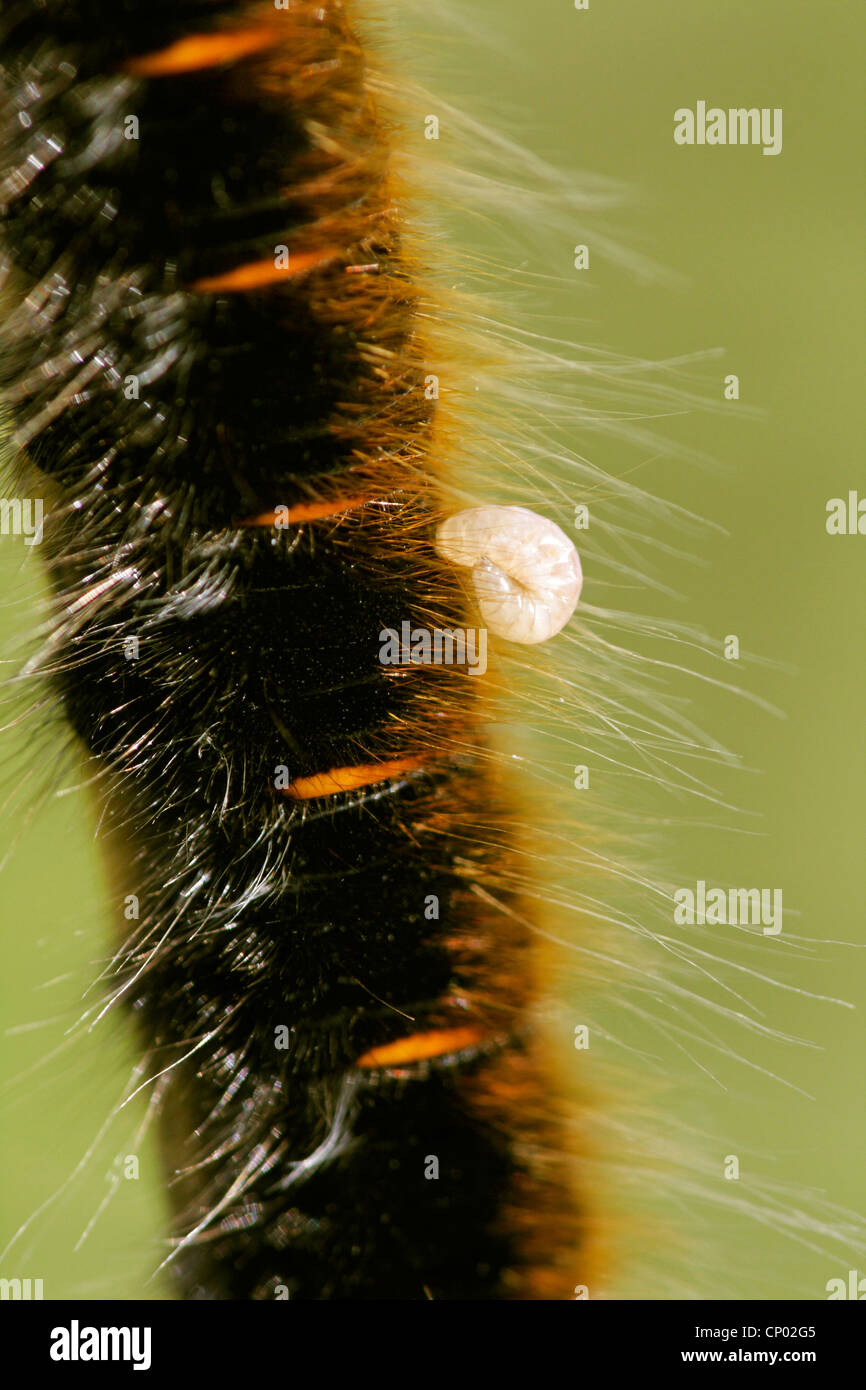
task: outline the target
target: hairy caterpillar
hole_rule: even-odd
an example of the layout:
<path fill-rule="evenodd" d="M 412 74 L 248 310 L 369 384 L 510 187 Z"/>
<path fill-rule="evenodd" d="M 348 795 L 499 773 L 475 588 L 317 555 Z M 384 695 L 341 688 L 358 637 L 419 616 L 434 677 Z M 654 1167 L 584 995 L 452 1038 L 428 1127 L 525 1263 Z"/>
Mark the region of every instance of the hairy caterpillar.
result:
<path fill-rule="evenodd" d="M 322 560 L 328 566 L 332 550 L 335 557 L 331 572 L 333 582 L 341 568 L 340 558 L 351 553 L 351 563 L 358 565 L 357 554 L 374 556 L 377 572 L 369 577 L 371 586 L 378 592 L 379 585 L 386 596 L 396 589 L 397 584 L 405 585 L 407 572 L 396 557 L 402 547 L 403 553 L 411 556 L 413 582 L 417 583 L 421 595 L 407 610 L 405 596 L 390 609 L 376 608 L 376 623 L 381 619 L 384 626 L 391 626 L 385 619 L 390 617 L 397 626 L 406 617 L 418 622 L 419 626 L 452 625 L 459 610 L 456 605 L 459 603 L 457 576 L 452 583 L 443 570 L 435 564 L 428 541 L 441 504 L 425 495 L 423 471 L 416 458 L 400 456 L 402 466 L 414 474 L 410 500 L 413 505 L 405 512 L 401 506 L 394 506 L 392 502 L 388 511 L 381 501 L 389 498 L 389 485 L 394 481 L 378 464 L 369 473 L 362 472 L 351 477 L 354 485 L 357 481 L 360 485 L 360 495 L 354 488 L 348 495 L 337 490 L 330 494 L 339 503 L 340 501 L 363 502 L 363 506 L 354 506 L 351 511 L 335 512 L 333 516 L 309 522 L 309 536 L 318 538 L 315 547 L 316 574 L 321 575 Z M 184 553 L 184 563 L 179 572 L 183 580 L 174 577 L 169 600 L 157 584 L 149 595 L 150 609 L 146 620 L 151 625 L 146 629 L 150 641 L 166 639 L 160 638 L 159 628 L 171 622 L 178 624 L 189 623 L 196 616 L 215 612 L 229 601 L 235 601 L 233 595 L 224 595 L 225 578 L 220 568 L 220 544 L 236 546 L 232 556 L 254 555 L 256 562 L 268 563 L 268 558 L 277 547 L 271 544 L 288 541 L 290 533 L 282 534 L 275 530 L 273 535 L 267 534 L 267 526 L 237 525 L 234 529 L 227 524 L 227 516 L 229 521 L 234 521 L 235 523 L 248 523 L 272 515 L 276 516 L 276 508 L 287 502 L 290 522 L 294 495 L 287 497 L 273 488 L 273 461 L 265 460 L 258 475 L 268 488 L 272 489 L 264 496 L 262 492 L 250 496 L 247 510 L 221 506 L 221 501 L 235 502 L 232 487 L 250 487 L 250 480 L 245 473 L 239 481 L 232 470 L 226 476 L 230 477 L 230 483 L 218 483 L 207 497 L 190 500 L 186 513 L 177 524 L 177 535 L 173 535 L 173 518 L 162 524 L 169 543 L 186 545 L 190 531 L 196 537 L 189 550 Z M 256 1250 L 255 1242 L 247 1233 L 256 1230 L 262 1214 L 257 1210 L 258 1196 L 254 1181 L 243 1191 L 243 1185 L 239 1188 L 236 1208 L 217 1212 L 215 1224 L 219 1224 L 221 1220 L 226 1220 L 227 1226 L 215 1242 L 210 1242 L 210 1251 L 202 1240 L 198 1251 L 188 1246 L 178 1259 L 172 1261 L 175 1266 L 182 1263 L 184 1257 L 190 1259 L 193 1266 L 198 1258 L 208 1261 L 216 1250 L 219 1259 L 219 1239 L 227 1243 L 222 1248 L 234 1248 L 232 1243 L 254 1253 L 246 1257 L 254 1264 L 263 1258 L 274 1262 L 266 1242 Z M 455 701 L 459 697 L 461 711 L 467 711 L 472 700 L 478 698 L 469 688 L 474 684 L 462 677 L 441 668 L 436 670 L 417 670 L 409 673 L 399 673 L 399 678 L 389 679 L 387 684 L 397 688 L 401 698 L 406 699 L 400 706 L 400 725 L 404 734 L 412 731 L 411 698 L 407 695 L 404 698 L 398 682 L 404 682 L 404 675 L 423 678 L 419 682 L 427 693 L 423 695 L 423 698 L 427 701 L 424 714 L 434 707 L 438 711 L 448 710 L 449 688 L 455 691 Z M 418 737 L 423 737 L 428 756 L 441 752 L 447 763 L 458 747 L 466 761 L 460 769 L 461 778 L 468 779 L 473 763 L 479 767 L 479 774 L 486 779 L 488 775 L 486 768 L 493 760 L 477 752 L 481 740 L 477 733 L 468 734 L 462 721 L 468 716 L 462 712 L 456 728 L 443 719 L 439 736 L 432 736 L 429 719 L 423 721 L 423 730 L 417 726 Z M 396 439 L 405 451 L 407 439 L 401 438 L 402 431 L 411 438 L 417 437 L 419 426 L 427 428 L 427 420 L 412 413 L 419 408 L 433 415 L 432 407 L 421 405 L 422 393 L 419 390 L 428 364 L 423 355 L 408 354 L 409 389 L 406 391 L 406 399 L 400 402 L 399 410 L 395 408 L 387 419 L 378 422 L 383 432 L 382 438 L 392 441 Z M 260 754 L 259 771 L 271 773 L 275 765 L 286 765 L 292 773 L 292 780 L 288 784 L 298 790 L 323 791 L 321 782 L 314 782 L 311 779 L 329 776 L 337 783 L 342 779 L 335 775 L 346 766 L 358 766 L 357 762 L 332 761 L 323 769 L 324 765 L 312 759 L 298 768 L 293 767 L 293 756 L 286 753 L 282 741 L 278 742 L 272 730 L 267 732 L 274 741 L 267 749 L 264 746 L 259 747 L 258 738 L 262 736 L 258 729 L 256 746 Z M 361 300 L 369 294 L 374 298 L 378 296 L 380 305 L 386 305 L 391 286 L 379 292 L 378 286 L 382 281 L 392 278 L 388 274 L 382 275 L 382 266 L 388 264 L 388 258 L 397 256 L 393 246 L 371 245 L 369 251 L 365 243 L 362 254 L 352 257 L 351 275 L 358 277 L 349 283 L 364 285 L 364 290 L 358 293 Z M 448 800 L 461 807 L 461 817 L 463 818 L 463 824 L 483 824 L 500 842 L 496 854 L 500 854 L 503 840 L 506 844 L 510 833 L 506 824 L 508 817 L 498 822 L 492 810 L 491 793 L 489 788 L 479 791 L 477 803 L 461 802 L 461 797 L 466 795 L 467 779 L 448 786 Z M 91 566 L 101 559 L 98 525 L 103 520 L 97 507 L 92 518 L 89 515 L 82 520 L 72 516 L 68 540 L 64 537 L 58 552 L 62 552 L 56 564 L 63 564 L 62 555 L 80 556 L 86 566 Z M 582 1282 L 581 1275 L 584 1272 L 579 1260 L 577 1273 L 574 1272 L 576 1251 L 581 1243 L 567 1235 L 568 1223 L 565 1219 L 568 1206 L 559 1187 L 553 1188 L 554 1196 L 552 1201 L 556 1223 L 562 1223 L 555 1235 L 568 1247 L 569 1274 L 562 1270 L 559 1284 L 541 1286 L 554 1296 L 568 1296 L 573 1283 Z M 437 1278 L 419 1279 L 414 1286 L 414 1296 L 422 1296 L 426 1286 L 434 1296 L 455 1296 L 454 1289 L 459 1289 L 458 1296 L 490 1296 L 490 1289 L 499 1290 L 500 1297 L 502 1285 L 485 1284 L 477 1276 L 478 1247 L 475 1248 L 474 1254 L 467 1251 L 466 1259 L 472 1267 L 465 1284 L 437 1284 Z M 458 1195 L 472 1212 L 473 1219 L 483 1223 L 483 1213 L 478 1210 L 480 1202 L 495 1199 L 497 1183 L 495 1165 L 486 1156 L 477 1185 L 467 1180 L 464 1172 L 458 1185 Z M 117 643 L 124 635 L 120 624 L 123 605 L 123 584 L 138 585 L 139 577 L 128 575 L 127 580 L 118 580 L 118 588 L 106 592 L 106 620 L 112 633 L 100 633 L 99 644 L 99 656 L 105 660 L 111 650 L 111 642 Z M 304 611 L 300 614 L 293 612 L 292 621 L 297 622 L 301 618 L 309 634 L 309 649 L 315 649 L 316 635 L 327 623 L 329 632 L 335 622 L 342 635 L 344 625 L 339 615 L 347 609 L 333 603 L 318 621 L 315 609 L 309 606 L 313 581 L 303 587 Z M 231 287 L 226 284 L 226 277 L 233 273 L 232 269 L 217 265 L 204 267 L 204 272 L 195 280 L 198 270 L 192 267 L 185 276 L 177 271 L 181 293 L 186 282 L 198 283 L 200 294 L 242 292 L 238 285 Z M 369 745 L 363 747 L 365 759 L 372 754 L 391 764 L 391 769 L 411 779 L 400 793 L 408 798 L 418 796 L 425 790 L 414 775 L 421 770 L 404 765 L 410 754 L 395 757 L 391 740 L 383 740 L 380 746 L 371 749 Z M 504 896 L 506 906 L 515 902 L 502 887 L 504 875 L 500 860 L 499 867 L 479 861 L 472 865 L 475 884 L 489 895 L 501 902 Z M 352 1050 L 328 1060 L 337 1063 L 335 1070 L 338 1073 L 345 1064 L 370 1054 L 382 1062 L 381 1047 L 389 1045 L 380 1042 L 378 1035 L 352 1037 Z M 231 409 L 234 405 L 242 414 L 249 402 L 249 378 L 243 378 L 248 393 L 236 391 L 237 377 L 232 380 L 230 391 L 218 382 L 220 389 L 214 391 L 214 397 L 218 400 L 220 408 Z M 186 675 L 175 686 L 168 701 L 169 708 L 173 702 L 185 738 L 188 738 L 187 729 L 195 724 L 190 724 L 190 715 L 195 713 L 195 705 L 184 707 L 181 702 L 189 683 Z M 423 1233 L 415 1232 L 413 1240 L 410 1240 L 407 1258 L 415 1259 L 432 1246 L 442 1255 L 449 1254 L 447 1247 L 440 1244 L 441 1228 L 434 1230 L 435 1240 L 428 1236 L 425 1244 Z M 168 788 L 163 784 L 156 793 L 166 804 L 172 803 L 172 814 L 177 818 L 177 803 L 182 799 L 183 793 L 172 779 L 178 774 L 169 762 L 167 774 L 163 774 L 163 779 L 167 775 L 170 778 Z M 213 749 L 198 761 L 205 766 L 195 769 L 205 783 L 209 779 L 212 788 L 219 781 L 220 768 Z M 379 1196 L 371 1181 L 362 1184 L 367 1208 L 378 1220 L 383 1210 L 387 1210 L 387 1200 Z M 314 690 L 315 699 L 310 697 L 310 713 L 303 713 L 305 730 L 315 730 L 316 719 L 321 718 L 324 723 L 326 716 L 320 708 L 322 682 Z M 402 1269 L 390 1274 L 378 1255 L 376 1269 L 368 1276 L 379 1281 L 376 1286 L 380 1294 L 387 1294 L 389 1276 L 398 1282 L 403 1276 Z M 177 978 L 184 975 L 182 960 L 174 959 L 168 951 L 164 962 L 170 999 L 170 990 L 177 988 Z M 419 1203 L 413 1191 L 411 1203 L 406 1202 L 414 1220 L 431 1220 L 439 1211 L 438 1207 L 432 1212 L 428 1203 L 426 1206 Z M 127 568 L 134 568 L 139 554 L 144 548 L 144 535 L 135 534 L 135 524 L 128 539 L 131 546 Z M 260 827 L 259 803 L 254 799 L 261 792 L 250 791 L 252 810 L 244 809 L 243 828 L 247 834 L 250 821 Z M 449 1017 L 435 1020 L 444 1034 L 468 1040 L 465 1032 L 460 1033 L 466 1024 L 457 1024 Z M 507 942 L 502 939 L 509 926 L 501 920 L 502 914 L 497 914 L 495 929 L 489 928 L 498 949 L 507 952 Z M 388 890 L 389 911 L 400 913 L 401 893 L 409 891 L 409 884 L 397 889 L 392 881 Z M 364 885 L 369 881 L 362 876 L 366 855 L 361 853 L 353 866 L 358 882 L 353 888 L 358 887 L 359 901 L 364 901 Z M 320 1108 L 335 1116 L 338 1116 L 342 1126 L 347 1114 L 340 1110 L 341 1097 L 330 1095 Z M 273 881 L 257 877 L 260 866 L 253 866 L 255 873 L 245 880 L 250 883 L 255 878 L 257 884 L 260 880 L 264 890 L 260 900 L 263 910 L 268 904 L 268 892 L 273 892 Z M 318 267 L 301 259 L 302 272 L 314 284 L 315 276 L 331 274 L 324 262 Z M 320 507 L 322 499 L 317 490 L 304 488 L 297 506 Z M 272 631 L 285 621 L 283 607 L 274 605 L 274 618 L 264 625 L 268 641 L 272 640 Z M 356 969 L 355 991 L 361 990 L 372 979 L 374 988 L 381 983 L 376 976 L 365 976 L 362 970 Z M 471 910 L 484 915 L 479 905 L 487 900 L 476 895 L 476 901 L 462 904 L 461 911 L 466 913 L 464 921 L 471 919 Z M 359 1024 L 360 1029 L 381 1021 L 375 1018 L 375 1011 L 368 1006 L 358 1007 L 358 1013 L 367 1021 Z M 357 421 L 358 415 L 339 420 L 344 442 L 352 439 L 352 426 Z M 153 37 L 154 32 L 148 20 L 147 42 L 137 50 L 140 53 L 157 51 L 157 44 Z M 328 1162 L 349 1164 L 351 1155 L 335 1152 L 336 1142 L 327 1153 Z M 261 1283 L 252 1285 L 252 1291 L 271 1292 L 266 1279 L 278 1280 L 278 1271 L 270 1270 Z M 271 1179 L 273 1169 L 269 1166 L 274 1153 L 264 1152 L 262 1159 L 263 1179 Z M 514 945 L 519 947 L 527 928 L 521 928 L 515 917 L 509 919 L 516 939 Z M 537 1080 L 533 1080 L 530 1086 L 529 1108 L 537 1107 L 538 1097 L 541 1094 Z M 303 416 L 300 425 L 296 414 L 286 418 L 293 433 L 311 423 Z M 160 858 L 166 859 L 165 853 L 157 855 L 153 845 L 148 845 L 147 870 Z M 243 1144 L 243 1159 L 249 1161 L 256 1148 L 247 1135 Z M 242 902 L 246 906 L 247 893 L 238 893 L 229 905 L 235 913 Z M 219 638 L 214 638 L 215 658 L 224 659 L 225 645 Z M 146 919 L 149 923 L 167 915 L 161 902 L 152 910 L 153 917 Z M 339 296 L 329 284 L 323 298 L 327 303 L 336 303 Z M 508 1285 L 509 1292 L 521 1296 L 527 1286 L 521 1285 L 517 1277 L 514 1283 Z M 231 924 L 227 915 L 225 919 L 214 919 L 213 932 L 227 928 Z M 323 1129 L 321 1145 L 326 1145 L 332 1132 L 338 1135 L 340 1126 Z M 219 1203 L 220 1193 L 210 1196 L 204 1205 L 210 1213 Z M 93 720 L 93 705 L 88 701 L 80 719 L 86 722 Z M 177 653 L 182 643 L 172 634 L 165 647 Z M 192 668 L 190 657 L 183 651 L 180 656 L 180 663 L 188 674 Z M 411 885 L 411 891 L 417 895 L 415 899 L 417 904 L 429 895 L 418 892 L 425 886 L 423 882 L 419 886 Z M 195 248 L 195 242 L 184 243 L 178 253 L 178 260 L 183 263 L 183 253 L 191 251 Z M 139 475 L 137 469 L 131 470 L 129 485 L 134 493 Z M 449 1073 L 460 1075 L 464 1062 L 472 1058 L 459 1058 L 457 1067 L 449 1068 Z M 414 1036 L 419 1038 L 427 1038 L 435 1029 L 424 1026 Z M 188 592 L 183 581 L 192 573 L 195 576 L 193 592 Z M 219 544 L 215 548 L 210 548 L 210 528 L 216 529 Z M 303 1231 L 292 1231 L 290 1234 L 297 1237 L 296 1248 L 303 1249 Z M 252 64 L 259 61 L 250 51 L 242 57 L 243 64 Z M 226 342 L 243 341 L 243 334 L 226 333 Z M 271 420 L 262 432 L 266 439 L 270 430 L 279 429 L 279 424 Z M 513 1272 L 520 1264 L 512 1255 L 504 1261 Z M 386 962 L 387 953 L 382 949 L 382 968 L 395 968 L 395 962 Z M 382 1178 L 381 1162 L 371 1160 L 373 1172 Z M 556 1263 L 545 1251 L 541 1261 L 550 1268 Z M 303 248 L 296 254 L 302 258 L 304 255 L 317 256 L 316 248 L 306 251 Z M 103 401 L 116 401 L 116 397 L 113 397 L 102 387 L 102 383 L 99 383 L 100 389 L 103 391 Z M 196 527 L 205 532 L 204 549 L 196 548 L 202 544 L 196 532 Z M 74 574 L 71 581 L 64 576 L 62 586 L 71 588 L 77 581 Z M 362 791 L 357 799 L 361 805 L 367 806 L 367 791 Z M 119 855 L 121 864 L 128 865 L 130 861 L 126 850 Z M 451 1216 L 459 1224 L 460 1207 L 451 1209 Z M 398 1030 L 402 1026 L 397 1015 L 388 1021 Z M 247 536 L 228 535 L 233 529 L 249 531 Z M 209 1065 L 218 1067 L 222 1059 L 216 1055 L 210 1059 Z M 299 1146 L 309 1153 L 312 1139 L 305 1134 L 306 1145 Z M 450 1253 L 452 1276 L 460 1278 L 453 1263 L 453 1250 Z M 400 284 L 400 293 L 410 295 L 412 287 Z M 557 1141 L 550 1145 L 548 1140 L 541 1148 L 556 1151 Z M 463 610 L 464 621 L 471 623 L 471 609 Z M 375 990 L 382 998 L 389 999 L 388 993 L 383 987 Z M 309 292 L 307 282 L 302 293 L 302 287 L 298 285 L 298 298 L 303 299 L 303 293 Z M 90 659 L 86 645 L 82 649 L 86 659 L 82 662 L 86 668 Z M 447 865 L 436 864 L 436 872 L 444 872 L 447 878 Z M 310 1237 L 312 1246 L 318 1239 L 324 1240 L 319 1231 Z M 545 1130 L 549 1120 L 542 1114 L 538 1122 Z M 348 403 L 363 411 L 364 403 L 353 400 Z M 536 1228 L 551 1227 L 552 1221 L 535 1223 Z M 117 510 L 110 502 L 106 504 L 106 512 L 113 514 Z M 160 609 L 168 602 L 173 606 L 164 616 Z M 267 1113 L 256 1117 L 257 1123 L 266 1124 Z M 478 1047 L 478 1036 L 468 1039 L 471 1047 Z M 485 969 L 489 968 L 489 961 L 495 957 L 495 952 L 488 952 Z M 130 872 L 126 866 L 122 872 L 128 879 L 124 885 L 128 889 L 130 887 L 128 873 Z M 155 253 L 152 241 L 148 243 L 148 258 Z M 513 499 L 518 504 L 526 501 L 518 492 Z M 270 141 L 273 140 L 273 130 L 271 129 L 271 123 L 266 121 Z M 344 240 L 340 244 L 344 246 L 352 240 L 345 237 L 345 228 L 341 229 Z M 384 446 L 389 453 L 394 454 L 393 441 Z M 274 587 L 277 583 L 276 560 L 273 564 Z M 425 865 L 429 865 L 430 854 L 420 856 Z M 129 806 L 124 806 L 123 819 L 129 819 Z M 538 1194 L 530 1199 L 529 1207 L 535 1202 L 538 1211 Z M 375 1242 L 367 1242 L 371 1252 L 378 1250 Z M 170 469 L 158 477 L 162 486 Z M 233 856 L 232 871 L 237 872 L 237 856 Z M 510 1114 L 517 1114 L 521 1111 L 512 1103 Z M 237 711 L 227 710 L 228 718 L 237 717 Z M 125 681 L 128 667 L 119 665 Z M 351 745 L 351 754 L 357 757 L 358 747 Z M 104 684 L 108 690 L 109 680 L 106 667 Z M 369 180 L 370 169 L 365 167 L 365 183 Z M 93 392 L 92 384 L 85 384 L 85 392 Z M 318 735 L 319 740 L 326 739 L 327 729 Z M 292 1292 L 303 1296 L 304 1290 L 292 1288 Z M 418 924 L 424 932 L 432 930 L 420 922 Z M 514 1226 L 505 1238 L 513 1240 Z M 370 805 L 381 808 L 382 798 Z M 244 423 L 250 432 L 253 430 L 248 418 Z M 282 671 L 289 664 L 287 659 L 278 668 Z M 233 1265 L 232 1258 L 222 1260 L 223 1264 Z M 408 1001 L 402 996 L 402 1005 L 398 997 L 398 1006 L 402 1007 Z M 512 868 L 512 880 L 521 876 Z M 329 919 L 337 914 L 333 908 L 328 913 Z M 292 248 L 289 251 L 289 270 L 292 263 Z M 220 498 L 220 487 L 225 487 L 225 496 Z M 143 770 L 135 765 L 133 769 L 137 775 Z M 314 800 L 303 796 L 297 798 L 299 801 Z M 219 467 L 214 468 L 218 479 L 221 476 Z M 201 400 L 196 382 L 196 400 Z M 263 1055 L 263 1040 L 260 1040 L 260 1055 Z M 327 1073 L 322 1084 L 327 1091 Z M 375 879 L 376 888 L 381 886 L 381 879 Z M 176 41 L 170 36 L 170 42 L 166 43 L 166 48 Z M 418 1079 L 425 1087 L 428 1083 L 427 1079 Z M 129 672 L 129 680 L 134 681 L 133 670 Z M 100 679 L 95 680 L 98 688 L 104 682 Z M 214 247 L 208 247 L 208 254 L 214 254 Z M 231 805 L 226 809 L 234 814 L 235 808 Z M 290 1160 L 287 1154 L 276 1160 Z M 373 264 L 381 267 L 378 271 L 372 271 Z M 327 672 L 328 679 L 333 680 L 333 672 Z M 493 1015 L 496 1011 L 496 999 L 493 1000 Z M 368 420 L 363 420 L 364 429 L 368 428 Z M 462 478 L 457 477 L 458 487 L 462 485 Z M 224 1081 L 219 1083 L 223 1091 L 226 1089 Z M 314 436 L 315 420 L 310 426 Z M 502 1031 L 505 1035 L 509 1031 L 504 1025 Z M 155 82 L 156 75 L 146 79 Z M 285 286 L 275 293 L 283 294 Z M 149 498 L 148 501 L 158 501 L 158 497 Z M 316 658 L 325 665 L 324 657 Z M 335 1172 L 343 1172 L 341 1167 L 335 1168 Z M 509 1184 L 504 1176 L 503 1187 Z M 476 1058 L 473 1065 L 478 1065 L 480 1059 Z M 375 279 L 375 289 L 369 288 Z M 426 886 L 436 886 L 435 880 Z M 421 494 L 416 498 L 414 488 Z M 443 453 L 448 454 L 450 450 L 443 448 Z M 349 999 L 352 1000 L 352 991 L 349 989 Z M 315 719 L 311 716 L 315 705 Z M 452 509 L 446 509 L 445 515 L 448 515 Z M 422 721 L 417 720 L 415 725 L 420 726 Z M 381 1098 L 387 1104 L 388 1096 Z M 167 350 L 163 341 L 160 347 Z M 280 810 L 280 815 L 285 814 L 284 808 Z M 353 1002 L 349 1006 L 355 1009 L 356 1005 Z M 236 48 L 235 56 L 241 58 Z M 332 654 L 335 661 L 339 654 Z M 130 405 L 130 417 L 134 413 Z M 266 1020 L 272 1024 L 272 1016 Z M 437 1126 L 437 1132 L 441 1133 L 441 1127 Z M 120 653 L 116 652 L 114 654 L 119 659 Z M 366 761 L 361 766 L 370 766 Z M 316 1117 L 321 1125 L 321 1116 Z M 312 575 L 313 560 L 310 561 Z M 386 673 L 389 677 L 397 673 Z M 506 1128 L 513 1122 L 508 1120 Z M 413 961 L 412 970 L 417 967 Z M 317 577 L 316 584 L 322 583 Z M 171 251 L 179 250 L 171 246 Z M 260 422 L 256 420 L 256 430 Z M 49 428 L 54 428 L 49 420 Z M 141 547 L 137 553 L 135 546 Z M 385 599 L 377 599 L 378 604 Z M 143 938 L 144 928 L 140 928 Z M 404 1135 L 398 1136 L 402 1142 Z M 208 763 L 209 756 L 214 760 Z M 247 598 L 246 594 L 237 596 Z M 455 832 L 448 832 L 453 837 Z M 362 963 L 368 966 L 367 960 Z M 341 306 L 341 313 L 343 312 L 344 306 Z"/>
<path fill-rule="evenodd" d="M 429 548 L 431 423 L 414 289 L 403 257 L 380 117 L 365 90 L 360 46 L 341 5 L 296 4 L 225 27 L 226 6 L 207 6 L 207 33 L 183 34 L 196 12 L 152 12 L 104 49 L 75 37 L 49 49 L 23 18 L 5 39 L 22 51 L 10 96 L 26 116 L 25 148 L 4 183 L 7 245 L 22 304 L 8 357 L 16 441 L 58 489 L 49 544 L 58 605 L 48 660 L 71 724 L 100 766 L 105 829 L 122 840 L 118 874 L 137 921 L 114 961 L 111 1002 L 128 999 L 139 1018 L 156 1086 L 176 1211 L 173 1262 L 184 1297 L 523 1297 L 568 1290 L 555 1249 L 569 1223 L 567 1183 L 540 1154 L 553 1147 L 536 1099 L 546 1091 L 521 1019 L 528 998 L 527 935 L 513 912 L 498 923 L 474 889 L 488 877 L 497 793 L 485 776 L 463 676 L 443 666 L 376 667 L 376 634 L 406 621 L 449 629 L 462 614 L 458 594 Z M 265 122 L 270 152 L 238 169 L 231 145 L 249 147 L 253 120 Z M 425 1162 L 445 1169 L 427 1201 L 417 1200 Z M 133 106 L 147 139 L 123 141 L 124 113 Z M 520 1212 L 556 1211 L 546 1236 Z M 137 190 L 160 187 L 147 212 Z"/>

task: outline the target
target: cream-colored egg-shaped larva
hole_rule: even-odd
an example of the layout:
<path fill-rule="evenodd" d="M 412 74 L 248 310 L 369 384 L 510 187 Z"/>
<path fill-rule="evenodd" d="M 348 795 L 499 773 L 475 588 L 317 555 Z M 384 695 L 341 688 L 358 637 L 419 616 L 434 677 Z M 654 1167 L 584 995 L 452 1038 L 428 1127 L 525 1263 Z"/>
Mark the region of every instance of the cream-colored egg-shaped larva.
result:
<path fill-rule="evenodd" d="M 583 577 L 577 549 L 557 524 L 522 507 L 489 505 L 460 511 L 441 523 L 436 532 L 435 545 L 438 555 L 454 564 L 470 568 L 481 613 L 489 630 L 512 641 L 533 645 L 549 639 L 563 628 L 575 610 L 581 590 Z"/>

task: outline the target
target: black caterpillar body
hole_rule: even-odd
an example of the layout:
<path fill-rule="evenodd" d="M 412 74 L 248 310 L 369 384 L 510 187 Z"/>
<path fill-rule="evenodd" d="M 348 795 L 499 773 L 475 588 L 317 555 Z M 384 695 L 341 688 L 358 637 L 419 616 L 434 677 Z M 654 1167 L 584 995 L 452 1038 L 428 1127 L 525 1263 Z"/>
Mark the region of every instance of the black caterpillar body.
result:
<path fill-rule="evenodd" d="M 365 51 L 339 2 L 308 0 L 250 10 L 218 0 L 123 0 L 123 4 L 43 2 L 7 5 L 2 18 L 2 248 L 6 313 L 0 370 L 22 485 L 51 504 L 45 539 L 54 594 L 53 629 L 40 658 L 77 736 L 97 765 L 102 828 L 112 855 L 120 944 L 107 976 L 109 1002 L 129 1008 L 146 1051 L 174 1215 L 169 1266 L 180 1298 L 567 1298 L 580 1277 L 580 1233 L 527 1010 L 531 995 L 527 929 L 476 892 L 507 854 L 507 808 L 487 772 L 475 684 L 459 669 L 385 669 L 378 660 L 380 629 L 462 622 L 463 598 L 430 544 L 439 509 L 434 404 L 426 398 L 416 279 L 402 246 L 400 206 L 388 177 L 388 129 L 366 87 Z M 381 763 L 383 777 L 315 795 L 317 776 Z M 240 285 L 236 270 L 273 264 L 286 246 L 290 273 Z M 191 38 L 229 34 L 222 56 Z"/>

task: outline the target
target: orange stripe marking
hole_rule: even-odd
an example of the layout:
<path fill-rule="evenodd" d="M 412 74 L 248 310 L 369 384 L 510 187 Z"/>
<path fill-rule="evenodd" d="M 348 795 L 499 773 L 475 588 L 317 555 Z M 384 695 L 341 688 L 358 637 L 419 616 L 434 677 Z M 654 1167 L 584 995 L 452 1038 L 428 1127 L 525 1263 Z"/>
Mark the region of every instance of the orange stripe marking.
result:
<path fill-rule="evenodd" d="M 332 499 L 289 507 L 288 524 L 294 525 L 342 514 L 361 507 L 373 499 L 364 497 L 333 498 Z M 264 527 L 275 526 L 277 519 L 276 510 L 242 520 L 239 525 L 245 527 Z"/>
<path fill-rule="evenodd" d="M 200 279 L 192 283 L 192 290 L 204 293 L 231 292 L 242 292 L 262 287 L 291 278 L 325 263 L 339 254 L 336 248 L 327 247 L 321 250 L 289 253 L 289 265 L 277 267 L 271 258 L 242 265 L 220 275 Z"/>
<path fill-rule="evenodd" d="M 421 766 L 420 757 L 406 757 L 383 762 L 345 767 L 296 779 L 285 790 L 285 794 L 297 800 L 306 800 L 340 793 L 394 779 Z"/>
<path fill-rule="evenodd" d="M 175 42 L 164 49 L 129 59 L 123 66 L 125 71 L 137 76 L 148 77 L 171 75 L 210 68 L 234 61 L 275 45 L 281 37 L 273 26 L 259 26 L 207 34 L 193 35 Z"/>
<path fill-rule="evenodd" d="M 391 1068 L 460 1051 L 478 1043 L 484 1038 L 484 1030 L 478 1025 L 419 1033 L 370 1050 L 362 1055 L 356 1062 L 357 1068 Z"/>

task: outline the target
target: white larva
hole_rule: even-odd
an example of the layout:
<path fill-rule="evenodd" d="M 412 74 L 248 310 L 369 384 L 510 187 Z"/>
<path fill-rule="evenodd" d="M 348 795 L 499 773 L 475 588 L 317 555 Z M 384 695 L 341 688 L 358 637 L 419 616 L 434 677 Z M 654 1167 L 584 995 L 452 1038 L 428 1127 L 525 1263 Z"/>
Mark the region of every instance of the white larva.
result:
<path fill-rule="evenodd" d="M 523 507 L 490 505 L 459 511 L 438 526 L 435 541 L 436 551 L 443 559 L 460 566 L 471 567 L 473 583 L 482 616 L 490 631 L 517 643 L 534 644 L 542 642 L 560 632 L 575 611 L 584 578 L 575 545 L 555 523 Z"/>

